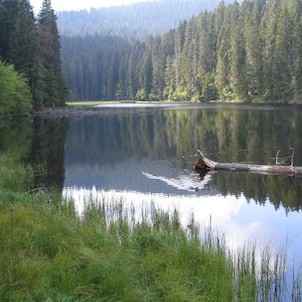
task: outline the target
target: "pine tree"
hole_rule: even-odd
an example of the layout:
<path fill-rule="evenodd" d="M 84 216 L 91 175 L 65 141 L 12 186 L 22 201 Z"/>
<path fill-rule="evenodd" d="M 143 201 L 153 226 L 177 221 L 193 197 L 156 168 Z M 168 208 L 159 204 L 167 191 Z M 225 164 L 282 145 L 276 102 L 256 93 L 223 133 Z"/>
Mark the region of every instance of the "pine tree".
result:
<path fill-rule="evenodd" d="M 286 2 L 288 14 L 288 18 L 290 19 L 290 24 L 292 28 L 291 31 L 291 40 L 289 46 L 289 58 L 290 56 L 289 62 L 290 80 L 292 88 L 291 96 L 297 101 L 301 100 L 302 90 L 302 4 L 300 0 L 288 0 Z"/>
<path fill-rule="evenodd" d="M 41 58 L 44 70 L 45 70 L 45 84 L 44 103 L 45 106 L 60 107 L 64 105 L 68 94 L 63 76 L 61 67 L 60 48 L 60 42 L 54 10 L 52 9 L 50 0 L 43 0 L 42 8 L 38 20 L 38 27 L 40 51 Z"/>
<path fill-rule="evenodd" d="M 153 40 L 152 51 L 152 96 L 151 94 L 152 99 L 159 100 L 163 99 L 164 82 L 165 60 L 165 56 L 163 49 L 163 45 L 161 37 L 158 36 Z"/>
<path fill-rule="evenodd" d="M 163 44 L 164 59 L 165 61 L 164 79 L 163 98 L 166 99 L 173 99 L 173 95 L 175 90 L 175 66 L 174 62 L 175 52 L 175 40 L 176 36 L 175 33 L 175 29 L 168 31 L 168 33 L 162 38 Z"/>
<path fill-rule="evenodd" d="M 198 75 L 198 79 L 201 83 L 201 92 L 200 90 L 202 100 L 207 100 L 205 101 L 216 99 L 217 95 L 217 90 L 215 86 L 215 78 L 216 56 L 216 45 L 217 37 L 215 31 L 215 21 L 214 14 L 206 12 L 200 15 L 199 28 L 198 32 L 200 36 L 199 48 L 200 56 L 199 54 Z"/>
<path fill-rule="evenodd" d="M 152 55 L 149 50 L 147 50 L 144 56 L 142 63 L 143 63 L 141 67 L 141 83 L 143 91 L 143 99 L 145 100 L 149 100 L 150 94 L 152 90 L 152 79 L 153 75 L 152 64 Z"/>
<path fill-rule="evenodd" d="M 187 23 L 188 22 L 182 22 L 178 27 L 175 33 L 175 59 L 174 63 L 175 71 L 175 82 L 176 88 L 180 86 L 181 86 L 181 62 L 183 47 L 185 39 L 185 34 Z"/>
<path fill-rule="evenodd" d="M 0 57 L 8 62 L 12 63 L 11 54 L 11 44 L 10 42 L 16 18 L 16 16 L 18 12 L 18 0 L 0 0 Z"/>
<path fill-rule="evenodd" d="M 20 0 L 18 3 L 18 11 L 16 15 L 14 27 L 13 27 L 10 39 L 10 57 L 17 71 L 23 73 L 27 78 L 32 91 L 33 105 L 34 109 L 40 108 L 43 102 L 43 80 L 42 82 L 43 74 L 39 54 L 38 47 L 37 30 L 33 10 L 28 0 Z"/>
<path fill-rule="evenodd" d="M 167 59 L 166 60 L 165 79 L 165 86 L 164 90 L 163 95 L 165 99 L 172 100 L 175 90 L 175 76 L 174 59 L 172 58 L 168 55 Z"/>
<path fill-rule="evenodd" d="M 107 90 L 106 99 L 111 100 L 115 98 L 115 93 L 118 81 L 119 69 L 119 60 L 117 50 L 114 50 L 114 48 L 111 52 L 111 56 L 109 59 L 109 66 L 106 79 L 107 81 L 107 85 L 106 83 Z"/>
<path fill-rule="evenodd" d="M 140 69 L 142 60 L 145 50 L 145 44 L 137 40 L 132 46 L 131 44 L 131 49 L 128 62 L 127 79 L 127 83 L 129 98 L 131 99 L 135 99 L 140 88 L 140 82 L 139 80 L 141 68 Z"/>
<path fill-rule="evenodd" d="M 263 69 L 263 94 L 266 99 L 269 100 L 279 97 L 274 94 L 274 86 L 279 84 L 276 78 L 277 75 L 274 72 L 273 67 L 275 63 L 275 44 L 277 28 L 278 21 L 280 9 L 280 0 L 268 0 L 265 7 L 261 21 L 261 29 L 260 31 L 261 35 L 262 47 Z"/>
<path fill-rule="evenodd" d="M 200 89 L 200 80 L 198 76 L 199 52 L 199 39 L 200 33 L 197 31 L 198 27 L 197 18 L 193 18 L 186 24 L 185 39 L 181 59 L 181 72 L 182 86 L 187 90 L 187 96 L 191 98 L 197 96 Z"/>
<path fill-rule="evenodd" d="M 230 21 L 231 23 L 230 9 L 227 9 L 224 15 L 224 20 L 219 32 L 217 42 L 217 53 L 216 76 L 216 81 L 215 83 L 219 91 L 220 97 L 224 98 L 228 98 L 230 90 L 231 90 L 230 85 L 230 67 L 231 45 L 230 47 L 231 36 Z"/>
<path fill-rule="evenodd" d="M 263 74 L 262 45 L 260 27 L 262 12 L 264 5 L 264 0 L 245 0 L 242 4 L 242 11 L 244 22 L 244 34 L 246 57 L 246 66 L 248 94 L 252 96 L 259 96 L 263 95 Z"/>
<path fill-rule="evenodd" d="M 243 35 L 243 24 L 240 6 L 237 1 L 234 4 L 230 6 L 230 14 L 231 18 L 230 23 L 231 23 L 230 34 L 231 39 L 230 50 L 230 86 L 237 97 L 238 97 L 242 100 L 247 100 L 247 92 L 246 69 L 245 60 L 246 58 Z"/>
<path fill-rule="evenodd" d="M 291 19 L 289 18 L 287 6 L 285 2 L 283 2 L 277 24 L 276 36 L 275 41 L 274 58 L 272 70 L 273 77 L 274 83 L 272 83 L 272 94 L 273 98 L 284 99 L 290 98 L 294 89 L 292 79 L 292 70 L 291 63 L 293 59 L 292 56 L 291 47 L 293 32 L 293 24 L 291 24 Z"/>

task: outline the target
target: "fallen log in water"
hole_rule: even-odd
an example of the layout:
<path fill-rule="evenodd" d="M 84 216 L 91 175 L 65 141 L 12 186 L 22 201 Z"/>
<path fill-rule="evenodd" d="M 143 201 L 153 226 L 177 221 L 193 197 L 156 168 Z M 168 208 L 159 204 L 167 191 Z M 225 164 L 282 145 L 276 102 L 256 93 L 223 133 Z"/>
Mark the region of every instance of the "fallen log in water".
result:
<path fill-rule="evenodd" d="M 197 172 L 201 172 L 209 170 L 226 170 L 230 171 L 249 172 L 266 174 L 285 175 L 302 175 L 302 167 L 293 166 L 293 165 L 288 166 L 274 165 L 262 165 L 254 164 L 232 163 L 219 163 L 205 157 L 205 155 L 199 150 L 197 150 L 200 156 L 198 160 L 193 165 L 193 169 Z"/>

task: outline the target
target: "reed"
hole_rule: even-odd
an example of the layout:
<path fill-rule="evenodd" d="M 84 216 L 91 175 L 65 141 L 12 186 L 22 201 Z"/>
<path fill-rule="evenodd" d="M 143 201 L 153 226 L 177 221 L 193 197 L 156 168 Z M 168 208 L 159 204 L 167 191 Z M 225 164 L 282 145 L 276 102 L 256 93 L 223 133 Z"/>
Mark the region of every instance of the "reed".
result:
<path fill-rule="evenodd" d="M 261 254 L 260 266 L 256 264 L 255 248 L 247 248 L 234 255 L 228 250 L 222 236 L 216 236 L 211 228 L 204 229 L 204 234 L 193 218 L 186 228 L 182 227 L 177 211 L 167 213 L 154 208 L 146 209 L 137 214 L 134 209 L 125 207 L 122 200 L 104 200 L 98 203 L 89 202 L 82 217 L 78 217 L 72 202 L 61 200 L 57 192 L 50 192 L 50 203 L 42 193 L 28 193 L 28 180 L 23 177 L 23 182 L 12 182 L 18 190 L 14 192 L 9 191 L 8 185 L 0 181 L 0 213 L 0 301 L 188 301 L 275 301 L 267 299 L 282 297 L 289 293 L 294 299 L 301 296 L 301 274 L 295 274 L 295 280 L 292 291 L 287 288 L 283 278 L 286 270 L 285 257 L 273 258 L 269 248 Z"/>

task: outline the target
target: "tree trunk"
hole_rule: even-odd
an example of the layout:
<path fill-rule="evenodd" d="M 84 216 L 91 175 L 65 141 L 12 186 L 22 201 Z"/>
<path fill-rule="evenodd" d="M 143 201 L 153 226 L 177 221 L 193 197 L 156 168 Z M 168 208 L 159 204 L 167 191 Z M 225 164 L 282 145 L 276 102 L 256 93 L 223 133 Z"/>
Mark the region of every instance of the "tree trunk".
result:
<path fill-rule="evenodd" d="M 200 172 L 208 170 L 220 170 L 235 171 L 248 172 L 265 174 L 284 175 L 302 175 L 302 167 L 296 167 L 292 165 L 288 166 L 272 165 L 258 165 L 252 164 L 230 163 L 221 163 L 213 161 L 205 157 L 205 155 L 199 150 L 197 150 L 200 155 L 199 159 L 193 164 L 193 168 L 196 172 Z"/>

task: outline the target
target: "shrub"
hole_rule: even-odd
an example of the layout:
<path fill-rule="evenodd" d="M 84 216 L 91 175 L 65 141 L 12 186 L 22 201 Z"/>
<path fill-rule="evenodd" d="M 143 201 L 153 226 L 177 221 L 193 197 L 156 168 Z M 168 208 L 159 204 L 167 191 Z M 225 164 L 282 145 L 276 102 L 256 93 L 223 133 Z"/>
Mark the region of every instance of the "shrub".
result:
<path fill-rule="evenodd" d="M 23 75 L 16 72 L 13 65 L 10 65 L 0 61 L 0 115 L 21 115 L 28 114 L 31 109 L 31 92 L 26 79 Z"/>

